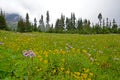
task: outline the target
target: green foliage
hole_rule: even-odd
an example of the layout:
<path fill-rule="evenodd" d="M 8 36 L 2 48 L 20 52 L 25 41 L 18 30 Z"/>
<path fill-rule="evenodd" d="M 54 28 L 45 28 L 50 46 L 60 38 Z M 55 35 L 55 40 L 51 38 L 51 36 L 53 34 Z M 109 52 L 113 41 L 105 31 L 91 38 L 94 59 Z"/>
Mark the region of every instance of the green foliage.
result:
<path fill-rule="evenodd" d="M 115 20 L 114 18 L 112 24 L 110 20 L 110 22 L 107 21 L 109 21 L 107 17 L 106 19 L 106 23 L 105 25 L 105 20 L 103 20 L 103 26 L 102 23 L 102 15 L 103 14 L 99 13 L 98 17 L 100 24 L 92 25 L 91 27 L 91 23 L 90 20 L 84 19 L 85 20 L 79 19 L 76 21 L 75 14 L 73 13 L 71 13 L 71 18 L 66 17 L 65 23 L 65 27 L 63 27 L 63 23 L 60 23 L 65 21 L 60 21 L 63 19 L 57 19 L 54 30 L 54 32 L 59 33 L 57 32 L 62 33 L 63 33 L 63 29 L 64 29 L 64 33 L 73 33 L 88 34 L 103 34 L 114 33 L 118 33 L 118 27 Z"/>
<path fill-rule="evenodd" d="M 95 30 L 97 34 L 101 34 L 102 33 L 102 29 L 97 23 L 94 27 Z"/>
<path fill-rule="evenodd" d="M 47 16 L 46 19 L 46 23 L 49 24 L 50 19 L 49 12 L 50 11 L 47 11 L 46 16 Z"/>
<path fill-rule="evenodd" d="M 80 30 L 83 28 L 83 24 L 82 19 L 79 19 L 77 23 L 78 24 L 77 29 Z"/>
<path fill-rule="evenodd" d="M 0 31 L 0 60 L 0 79 L 3 80 L 40 80 L 38 79 L 45 80 L 62 80 L 60 79 L 67 80 L 91 80 L 114 80 L 112 79 L 117 80 L 120 78 L 120 72 L 119 74 L 120 68 L 120 62 L 119 64 L 120 56 L 120 48 L 119 50 L 120 45 L 119 38 L 120 40 L 119 34 L 115 34 L 115 35 L 111 34 L 107 34 L 101 35 L 103 34 L 95 35 L 89 35 L 69 34 L 59 34 L 39 33 L 17 33 L 4 31 Z M 26 50 L 33 50 L 36 55 L 35 57 L 27 57 L 23 56 L 23 51 Z"/>
<path fill-rule="evenodd" d="M 41 17 L 39 21 L 38 31 L 46 32 L 45 31 L 45 27 L 43 17 L 43 15 L 41 15 Z"/>
<path fill-rule="evenodd" d="M 0 18 L 0 29 L 3 30 L 7 30 L 7 26 L 5 18 L 5 16 L 2 11 L 1 9 Z"/>
<path fill-rule="evenodd" d="M 118 27 L 116 23 L 115 19 L 113 19 L 113 24 L 112 29 L 112 33 L 117 33 L 118 31 Z"/>
<path fill-rule="evenodd" d="M 120 28 L 118 28 L 118 33 L 120 33 Z"/>
<path fill-rule="evenodd" d="M 64 31 L 65 25 L 64 27 L 65 22 L 64 24 L 65 17 L 62 15 L 61 14 L 61 19 L 57 19 L 55 26 L 55 32 L 58 33 L 62 33 Z"/>
<path fill-rule="evenodd" d="M 101 19 L 102 21 L 102 15 L 103 14 L 99 13 L 98 17 L 100 24 L 101 27 L 101 21 L 102 23 Z"/>
<path fill-rule="evenodd" d="M 111 29 L 109 27 L 103 26 L 102 32 L 103 34 L 107 34 L 111 32 Z"/>
<path fill-rule="evenodd" d="M 35 17 L 34 20 L 33 31 L 37 31 L 38 30 L 37 27 L 37 21 Z"/>
<path fill-rule="evenodd" d="M 75 13 L 71 13 L 71 17 L 70 18 L 66 17 L 64 16 L 66 15 L 61 14 L 61 18 L 57 19 L 55 25 L 56 26 L 54 26 L 50 24 L 49 25 L 50 19 L 49 11 L 46 12 L 46 25 L 44 24 L 43 15 L 41 15 L 41 17 L 39 21 L 39 25 L 37 27 L 37 20 L 38 19 L 34 18 L 34 23 L 31 23 L 29 20 L 29 15 L 27 12 L 26 15 L 25 20 L 21 18 L 18 22 L 17 29 L 9 28 L 6 23 L 5 16 L 2 11 L 1 9 L 0 20 L 0 29 L 5 30 L 11 31 L 15 31 L 17 30 L 19 32 L 29 32 L 36 31 L 43 32 L 58 33 L 70 33 L 74 34 L 72 33 L 87 34 L 101 34 L 116 33 L 120 33 L 119 28 L 119 27 L 116 22 L 114 18 L 113 21 L 109 20 L 109 18 L 106 18 L 106 22 L 104 19 L 101 18 L 103 18 L 101 13 L 98 14 L 99 24 L 95 24 L 95 26 L 92 22 L 92 26 L 90 20 L 84 19 L 83 21 L 82 18 L 80 18 L 77 20 L 75 16 Z"/>
<path fill-rule="evenodd" d="M 17 31 L 20 32 L 25 32 L 25 21 L 24 23 L 23 19 L 20 19 L 18 22 Z"/>
<path fill-rule="evenodd" d="M 32 27 L 30 22 L 29 19 L 29 15 L 30 14 L 26 13 L 26 17 L 25 28 L 25 32 L 31 32 L 32 31 Z"/>
<path fill-rule="evenodd" d="M 32 29 L 32 26 L 29 20 L 29 14 L 28 13 L 26 13 L 26 22 L 22 18 L 18 21 L 17 30 L 18 32 L 32 32 L 33 30 L 36 30 L 36 28 L 35 28 L 37 24 L 34 25 Z M 35 27 L 34 26 L 35 26 Z M 33 29 L 34 28 L 34 29 Z"/>

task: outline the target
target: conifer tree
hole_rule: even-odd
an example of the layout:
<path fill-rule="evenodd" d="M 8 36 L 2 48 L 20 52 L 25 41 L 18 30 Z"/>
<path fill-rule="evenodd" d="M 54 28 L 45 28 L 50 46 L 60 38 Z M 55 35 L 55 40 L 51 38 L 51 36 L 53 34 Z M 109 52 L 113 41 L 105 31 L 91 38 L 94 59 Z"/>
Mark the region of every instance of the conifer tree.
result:
<path fill-rule="evenodd" d="M 35 17 L 34 19 L 34 23 L 33 30 L 36 31 L 37 31 L 37 21 Z"/>
<path fill-rule="evenodd" d="M 41 15 L 41 17 L 39 21 L 39 25 L 38 30 L 41 31 L 45 32 L 45 27 L 43 17 L 43 15 Z"/>
<path fill-rule="evenodd" d="M 102 20 L 101 22 L 102 18 L 102 14 L 100 12 L 98 16 L 98 18 L 100 23 L 100 27 L 102 22 Z"/>
<path fill-rule="evenodd" d="M 117 33 L 117 29 L 118 27 L 116 23 L 115 19 L 113 19 L 113 23 L 112 30 L 113 33 Z"/>
<path fill-rule="evenodd" d="M 26 23 L 25 28 L 25 32 L 31 32 L 32 30 L 31 24 L 29 20 L 29 15 L 30 14 L 26 13 Z"/>
<path fill-rule="evenodd" d="M 25 32 L 25 23 L 22 18 L 18 21 L 17 30 L 19 32 Z"/>
<path fill-rule="evenodd" d="M 77 29 L 80 33 L 81 29 L 82 31 L 83 25 L 82 19 L 78 19 L 77 24 Z"/>
<path fill-rule="evenodd" d="M 108 18 L 106 18 L 106 27 L 110 26 L 109 25 Z"/>
<path fill-rule="evenodd" d="M 105 20 L 103 18 L 103 28 L 105 25 Z"/>
<path fill-rule="evenodd" d="M 7 26 L 5 16 L 3 13 L 2 9 L 0 15 L 0 29 L 5 30 L 7 30 Z"/>
<path fill-rule="evenodd" d="M 47 16 L 46 19 L 46 23 L 49 24 L 50 19 L 49 15 L 49 11 L 47 11 L 46 16 Z"/>
<path fill-rule="evenodd" d="M 68 32 L 72 29 L 71 26 L 71 18 L 70 20 L 67 16 L 66 18 L 66 28 Z"/>
<path fill-rule="evenodd" d="M 76 18 L 74 13 L 71 13 L 71 30 L 75 30 L 76 29 L 75 24 L 75 22 Z"/>
<path fill-rule="evenodd" d="M 65 27 L 65 22 L 64 24 L 65 20 L 65 17 L 62 13 L 61 16 L 61 29 L 63 30 Z"/>
<path fill-rule="evenodd" d="M 50 21 L 49 11 L 47 11 L 46 16 L 46 31 L 48 31 L 50 27 L 49 21 Z"/>

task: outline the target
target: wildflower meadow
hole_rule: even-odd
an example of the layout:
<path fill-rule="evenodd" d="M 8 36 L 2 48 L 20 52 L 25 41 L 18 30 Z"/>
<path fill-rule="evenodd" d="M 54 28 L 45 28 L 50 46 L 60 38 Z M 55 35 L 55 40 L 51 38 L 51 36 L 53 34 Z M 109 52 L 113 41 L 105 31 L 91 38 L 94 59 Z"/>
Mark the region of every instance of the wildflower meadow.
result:
<path fill-rule="evenodd" d="M 0 31 L 0 80 L 120 80 L 120 35 L 118 34 L 99 34 L 95 35 L 91 34 L 92 35 L 69 34 L 41 33 L 36 32 L 28 33 L 22 33 L 14 32 Z"/>

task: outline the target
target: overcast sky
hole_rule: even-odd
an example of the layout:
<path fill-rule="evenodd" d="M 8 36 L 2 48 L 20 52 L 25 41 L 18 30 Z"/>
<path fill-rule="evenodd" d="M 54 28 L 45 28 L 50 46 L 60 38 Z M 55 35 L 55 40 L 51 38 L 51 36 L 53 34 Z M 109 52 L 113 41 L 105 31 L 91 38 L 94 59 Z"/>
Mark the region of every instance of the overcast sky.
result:
<path fill-rule="evenodd" d="M 18 13 L 24 17 L 25 17 L 26 13 L 28 12 L 30 16 L 30 20 L 33 20 L 34 17 L 37 17 L 37 19 L 40 19 L 41 14 L 43 14 L 45 20 L 46 16 L 46 11 L 49 10 L 50 16 L 50 20 L 51 22 L 49 23 L 54 23 L 57 18 L 60 18 L 61 13 L 65 15 L 66 17 L 70 17 L 72 11 L 73 12 L 75 13 L 77 18 L 81 18 L 85 19 L 86 18 L 90 20 L 95 23 L 98 22 L 98 18 L 97 17 L 99 13 L 102 13 L 103 17 L 104 18 L 109 17 L 107 18 L 111 19 L 115 18 L 118 24 L 119 22 L 120 24 L 120 0 L 0 0 L 0 8 L 2 8 L 5 12 L 10 13 Z"/>

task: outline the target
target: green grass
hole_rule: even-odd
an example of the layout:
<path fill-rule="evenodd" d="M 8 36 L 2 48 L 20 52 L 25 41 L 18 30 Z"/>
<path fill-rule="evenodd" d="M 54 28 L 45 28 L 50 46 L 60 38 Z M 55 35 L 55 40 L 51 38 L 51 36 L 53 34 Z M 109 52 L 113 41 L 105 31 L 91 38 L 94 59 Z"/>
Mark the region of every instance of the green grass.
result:
<path fill-rule="evenodd" d="M 30 33 L 20 33 L 14 32 L 0 31 L 0 44 L 1 42 L 0 46 L 0 80 L 120 80 L 120 35 L 118 34 L 109 34 L 89 35 L 72 34 L 68 34 L 40 33 L 34 33 L 36 32 Z M 25 50 L 32 50 L 36 55 L 37 56 L 31 58 L 29 57 L 24 57 L 22 52 Z"/>

